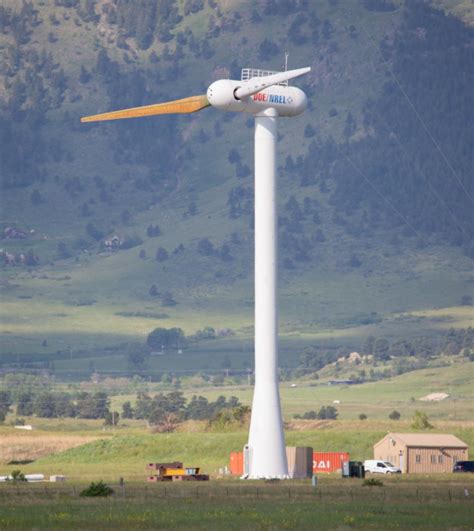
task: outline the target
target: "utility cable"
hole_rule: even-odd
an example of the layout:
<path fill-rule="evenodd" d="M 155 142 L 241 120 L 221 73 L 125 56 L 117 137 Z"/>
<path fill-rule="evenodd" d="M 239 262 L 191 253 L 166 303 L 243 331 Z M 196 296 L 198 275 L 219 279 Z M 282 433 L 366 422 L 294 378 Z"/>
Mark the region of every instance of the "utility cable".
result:
<path fill-rule="evenodd" d="M 345 153 L 341 150 L 337 144 L 334 144 L 339 152 L 349 163 L 354 169 L 370 186 L 393 210 L 405 223 L 422 241 L 426 241 L 422 236 L 413 226 L 407 219 L 393 204 L 372 182 L 355 164 L 351 158 Z"/>
<path fill-rule="evenodd" d="M 462 225 L 460 224 L 445 200 L 440 196 L 429 180 L 424 172 L 420 169 L 416 171 L 424 178 L 424 179 L 431 191 L 439 201 L 446 209 L 449 213 L 455 224 L 462 233 L 469 239 L 470 235 L 466 231 Z M 407 161 L 410 161 L 410 156 L 404 145 L 400 141 L 397 134 L 395 135 L 395 139 L 399 147 L 405 155 L 407 157 Z M 385 133 L 390 133 L 389 128 L 387 123 L 381 118 L 383 120 L 385 128 Z"/>
<path fill-rule="evenodd" d="M 395 81 L 398 87 L 411 107 L 422 126 L 426 133 L 433 143 L 442 157 L 448 167 L 469 199 L 474 205 L 474 200 L 464 185 L 462 181 L 446 156 L 436 140 L 433 136 L 419 113 L 406 92 L 403 88 L 397 77 L 393 71 L 390 65 L 388 67 L 390 73 L 392 77 Z"/>
<path fill-rule="evenodd" d="M 406 92 L 398 78 L 394 72 L 389 62 L 380 54 L 381 59 L 384 64 L 385 65 L 400 91 L 412 109 L 421 125 L 443 159 L 454 177 L 470 201 L 474 204 L 474 199 L 470 194 L 450 162 L 444 153 L 439 144 L 433 136 L 411 99 Z M 369 35 L 365 28 L 362 25 L 362 30 L 370 42 L 374 43 L 374 39 Z M 379 48 L 376 50 L 380 52 Z"/>

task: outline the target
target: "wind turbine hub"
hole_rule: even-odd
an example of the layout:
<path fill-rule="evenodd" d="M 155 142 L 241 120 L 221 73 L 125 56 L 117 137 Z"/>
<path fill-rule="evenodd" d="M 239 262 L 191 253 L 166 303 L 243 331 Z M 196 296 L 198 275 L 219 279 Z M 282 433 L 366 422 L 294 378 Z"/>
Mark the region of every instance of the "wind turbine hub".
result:
<path fill-rule="evenodd" d="M 245 85 L 239 80 L 221 79 L 211 84 L 207 91 L 207 98 L 210 104 L 220 110 L 235 112 L 244 112 L 252 114 L 257 114 L 262 111 L 269 108 L 274 108 L 280 117 L 287 117 L 299 115 L 307 108 L 307 98 L 304 92 L 300 89 L 296 87 L 280 85 L 273 85 L 256 91 L 249 95 L 240 95 Z"/>

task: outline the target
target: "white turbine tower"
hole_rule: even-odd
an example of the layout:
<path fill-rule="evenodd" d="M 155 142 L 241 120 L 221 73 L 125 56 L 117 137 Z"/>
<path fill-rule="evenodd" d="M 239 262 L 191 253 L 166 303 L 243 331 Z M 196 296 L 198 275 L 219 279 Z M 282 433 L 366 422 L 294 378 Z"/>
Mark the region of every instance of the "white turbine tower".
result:
<path fill-rule="evenodd" d="M 192 113 L 210 106 L 226 111 L 251 113 L 255 116 L 255 384 L 248 446 L 249 458 L 249 478 L 287 478 L 288 474 L 278 382 L 278 323 L 277 300 L 277 211 L 276 188 L 276 158 L 277 118 L 296 116 L 305 110 L 307 102 L 306 95 L 298 88 L 288 86 L 288 81 L 311 71 L 309 67 L 283 72 L 272 72 L 253 69 L 243 69 L 241 80 L 222 79 L 210 84 L 206 94 L 168 102 L 106 113 L 82 118 L 81 122 L 91 122 L 165 114 Z"/>

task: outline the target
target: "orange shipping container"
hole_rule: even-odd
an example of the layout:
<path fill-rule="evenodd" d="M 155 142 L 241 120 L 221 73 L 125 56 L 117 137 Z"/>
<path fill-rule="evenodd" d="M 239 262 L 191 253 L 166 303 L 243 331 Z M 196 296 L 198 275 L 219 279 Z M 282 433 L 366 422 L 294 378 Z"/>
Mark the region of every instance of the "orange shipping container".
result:
<path fill-rule="evenodd" d="M 241 476 L 243 475 L 244 468 L 243 457 L 243 452 L 231 452 L 230 455 L 230 470 L 232 475 L 236 475 Z"/>
<path fill-rule="evenodd" d="M 313 452 L 313 473 L 327 473 L 340 471 L 342 468 L 342 463 L 345 461 L 349 461 L 349 454 L 344 452 Z"/>

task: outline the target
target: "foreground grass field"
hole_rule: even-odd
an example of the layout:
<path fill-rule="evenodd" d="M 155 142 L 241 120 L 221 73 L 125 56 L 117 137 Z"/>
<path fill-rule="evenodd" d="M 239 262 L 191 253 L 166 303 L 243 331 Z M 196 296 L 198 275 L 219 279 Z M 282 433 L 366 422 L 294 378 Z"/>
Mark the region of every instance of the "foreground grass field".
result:
<path fill-rule="evenodd" d="M 83 499 L 78 494 L 83 485 L 0 485 L 0 529 L 158 529 L 273 529 L 314 528 L 331 529 L 364 528 L 471 529 L 473 510 L 472 491 L 474 487 L 473 478 L 456 476 L 444 481 L 435 482 L 432 477 L 419 478 L 415 481 L 407 481 L 403 478 L 384 479 L 382 487 L 365 487 L 360 479 L 321 478 L 317 488 L 312 488 L 308 481 L 268 483 L 260 482 L 218 481 L 207 484 L 129 485 L 122 487 L 114 486 L 116 493 L 110 499 Z"/>

